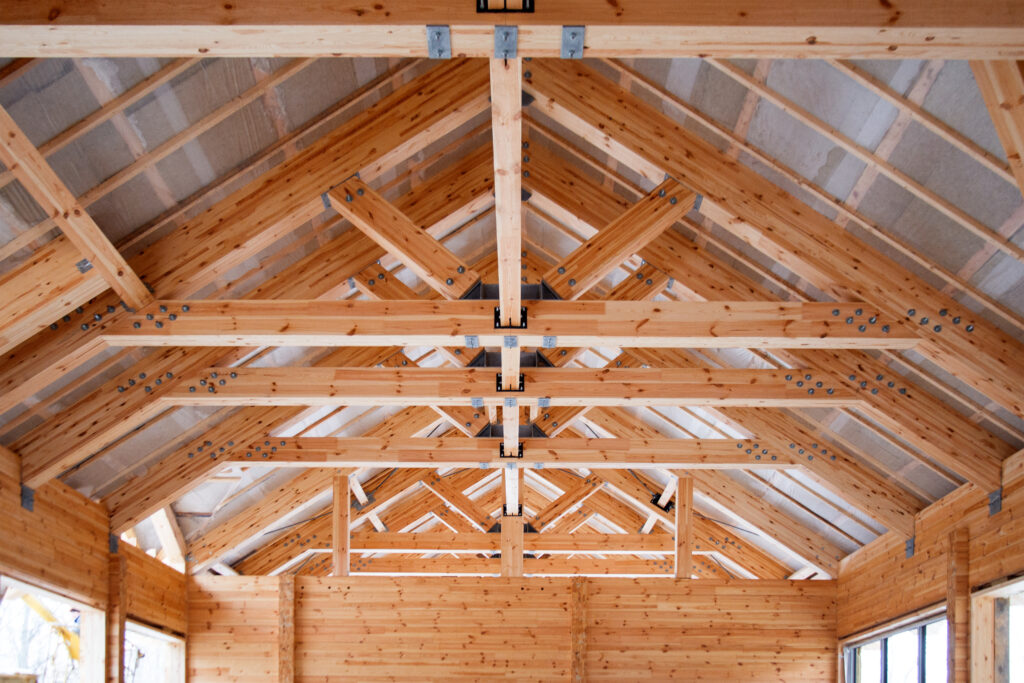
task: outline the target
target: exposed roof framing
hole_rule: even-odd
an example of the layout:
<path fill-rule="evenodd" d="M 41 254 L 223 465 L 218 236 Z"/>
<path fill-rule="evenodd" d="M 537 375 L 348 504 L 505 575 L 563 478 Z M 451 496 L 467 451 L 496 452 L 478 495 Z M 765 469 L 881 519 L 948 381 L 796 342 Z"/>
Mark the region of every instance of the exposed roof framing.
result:
<path fill-rule="evenodd" d="M 193 572 L 300 573 L 590 574 L 781 578 L 836 575 L 842 558 L 884 532 L 913 537 L 915 515 L 963 482 L 998 490 L 1004 460 L 1024 446 L 1024 250 L 1018 103 L 1024 81 L 1014 57 L 1024 57 L 1023 14 L 1005 3 L 936 8 L 933 3 L 782 6 L 739 10 L 730 2 L 658 7 L 622 0 L 616 6 L 566 2 L 518 18 L 518 56 L 494 57 L 492 19 L 453 5 L 449 17 L 455 60 L 424 62 L 426 9 L 399 1 L 345 18 L 303 6 L 284 25 L 276 7 L 191 8 L 187 31 L 176 7 L 69 7 L 47 18 L 30 2 L 7 2 L 0 38 L 23 58 L 0 64 L 0 345 L 0 441 L 18 455 L 27 487 L 58 477 L 107 505 L 112 527 Z M 96 100 L 54 120 L 31 121 L 38 92 Z M 586 24 L 585 60 L 554 60 L 563 24 Z M 123 54 L 177 56 L 132 62 L 42 59 L 112 54 L 109 41 L 132 32 Z M 249 54 L 254 36 L 272 33 L 278 59 L 220 60 Z M 819 101 L 793 85 L 798 69 L 828 96 Z M 968 90 L 961 116 L 937 99 Z M 860 61 L 877 56 L 923 58 L 921 63 Z M 392 60 L 316 59 L 325 53 Z M 797 67 L 776 57 L 820 57 Z M 341 83 L 326 97 L 315 91 L 333 78 Z M 121 66 L 134 75 L 123 84 L 111 75 Z"/>

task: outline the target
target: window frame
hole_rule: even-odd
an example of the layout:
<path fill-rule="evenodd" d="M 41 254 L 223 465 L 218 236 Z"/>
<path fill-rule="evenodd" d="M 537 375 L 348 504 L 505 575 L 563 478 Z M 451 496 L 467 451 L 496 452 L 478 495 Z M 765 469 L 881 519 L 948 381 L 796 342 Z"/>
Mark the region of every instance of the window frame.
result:
<path fill-rule="evenodd" d="M 917 631 L 918 641 L 917 659 L 918 663 L 918 683 L 926 683 L 926 628 L 930 625 L 946 619 L 946 613 L 944 609 L 940 612 L 930 611 L 911 620 L 903 621 L 886 628 L 841 644 L 845 679 L 849 683 L 856 682 L 858 673 L 856 653 L 858 649 L 876 642 L 880 642 L 880 683 L 888 683 L 888 640 L 893 636 L 912 631 Z"/>

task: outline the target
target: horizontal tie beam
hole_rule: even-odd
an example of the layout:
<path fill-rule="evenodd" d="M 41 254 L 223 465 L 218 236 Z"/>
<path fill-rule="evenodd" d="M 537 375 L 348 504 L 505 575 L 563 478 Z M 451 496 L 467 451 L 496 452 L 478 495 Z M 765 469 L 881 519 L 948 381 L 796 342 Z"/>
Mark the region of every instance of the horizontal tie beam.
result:
<path fill-rule="evenodd" d="M 505 389 L 500 373 L 484 368 L 343 368 L 317 367 L 233 368 L 213 368 L 199 374 L 187 375 L 157 399 L 167 405 L 201 405 L 298 406 L 339 405 L 376 406 L 389 405 L 472 406 L 478 408 L 505 405 L 510 398 L 519 406 L 671 406 L 676 405 L 796 407 L 827 407 L 860 405 L 859 392 L 804 370 L 727 369 L 524 368 L 517 388 Z"/>
<path fill-rule="evenodd" d="M 528 301 L 524 328 L 498 329 L 495 324 L 495 301 L 317 301 L 257 300 L 252 301 L 159 301 L 109 325 L 95 320 L 106 343 L 117 346 L 373 346 L 377 345 L 503 347 L 511 335 L 518 347 L 576 347 L 761 348 L 906 349 L 914 346 L 918 338 L 914 325 L 882 315 L 878 310 L 862 303 L 551 301 Z"/>
<path fill-rule="evenodd" d="M 700 439 L 540 438 L 521 439 L 523 457 L 501 458 L 498 454 L 502 438 L 348 438 L 314 437 L 282 438 L 269 436 L 255 442 L 240 444 L 215 455 L 219 459 L 251 465 L 299 467 L 397 467 L 420 468 L 453 467 L 503 467 L 511 460 L 524 467 L 536 468 L 583 467 L 591 469 L 646 467 L 703 469 L 794 467 L 805 458 L 796 446 L 768 439 Z"/>

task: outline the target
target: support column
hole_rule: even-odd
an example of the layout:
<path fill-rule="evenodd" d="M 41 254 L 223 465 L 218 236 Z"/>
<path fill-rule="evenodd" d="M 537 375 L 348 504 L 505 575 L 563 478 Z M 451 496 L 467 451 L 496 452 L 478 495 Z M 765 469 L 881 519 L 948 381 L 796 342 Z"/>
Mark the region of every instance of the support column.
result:
<path fill-rule="evenodd" d="M 692 555 L 694 544 L 694 536 L 692 512 L 693 506 L 693 480 L 686 476 L 679 476 L 676 494 L 676 555 L 675 578 L 691 578 L 693 571 Z"/>
<path fill-rule="evenodd" d="M 350 489 L 349 482 L 350 470 L 342 470 L 335 474 L 333 482 L 332 539 L 332 576 L 348 576 L 350 571 Z"/>
<path fill-rule="evenodd" d="M 278 615 L 278 674 L 277 679 L 279 683 L 290 683 L 294 682 L 295 606 L 295 576 L 291 574 L 282 574 L 280 577 Z"/>
<path fill-rule="evenodd" d="M 948 682 L 953 683 L 968 683 L 970 671 L 970 594 L 969 571 L 969 533 L 967 527 L 959 527 L 950 532 L 947 572 L 947 623 L 948 635 L 947 660 Z"/>
<path fill-rule="evenodd" d="M 571 669 L 571 680 L 577 682 L 585 680 L 586 674 L 585 666 L 587 647 L 587 621 L 588 579 L 581 577 L 574 577 L 571 586 L 570 617 Z"/>
<path fill-rule="evenodd" d="M 123 555 L 114 553 L 109 556 L 108 571 L 108 603 L 106 613 L 106 683 L 124 683 L 124 643 L 126 623 L 126 563 Z"/>
<path fill-rule="evenodd" d="M 522 515 L 503 515 L 501 522 L 501 573 L 503 577 L 522 577 L 524 565 L 523 555 L 524 551 L 524 531 Z"/>

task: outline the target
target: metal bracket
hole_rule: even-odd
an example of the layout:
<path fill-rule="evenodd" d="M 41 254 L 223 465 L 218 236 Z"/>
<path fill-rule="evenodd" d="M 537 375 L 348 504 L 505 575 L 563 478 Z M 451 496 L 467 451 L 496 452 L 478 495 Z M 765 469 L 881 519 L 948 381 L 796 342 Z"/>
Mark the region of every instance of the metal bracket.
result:
<path fill-rule="evenodd" d="M 522 517 L 523 512 L 523 508 L 522 504 L 517 504 L 518 511 L 514 513 L 510 513 L 508 510 L 508 504 L 503 504 L 502 513 L 503 511 L 503 516 L 514 517 Z"/>
<path fill-rule="evenodd" d="M 471 407 L 478 409 L 482 409 L 484 407 L 484 403 L 483 398 L 473 397 L 475 398 L 471 398 Z"/>
<path fill-rule="evenodd" d="M 538 408 L 549 408 L 551 403 L 550 397 L 542 397 L 538 399 Z"/>
<path fill-rule="evenodd" d="M 496 373 L 496 392 L 521 392 L 525 391 L 525 382 L 524 375 L 520 372 L 519 377 L 518 388 L 507 389 L 503 388 L 502 373 Z"/>
<path fill-rule="evenodd" d="M 23 484 L 21 486 L 21 492 L 20 501 L 23 508 L 31 512 L 34 511 L 34 489 L 28 487 Z"/>
<path fill-rule="evenodd" d="M 534 13 L 534 0 L 522 0 L 522 4 L 521 8 L 508 8 L 507 4 L 507 0 L 504 0 L 502 8 L 490 8 L 491 0 L 477 0 L 476 5 L 476 13 Z"/>
<path fill-rule="evenodd" d="M 916 537 L 911 537 L 905 541 L 905 557 L 908 559 L 913 557 L 915 553 L 915 541 Z"/>
<path fill-rule="evenodd" d="M 351 507 L 358 511 L 362 511 L 362 509 L 374 503 L 375 501 L 374 495 L 372 491 L 370 492 L 366 492 L 367 502 L 366 504 L 361 504 L 359 500 L 353 497 L 351 504 Z"/>
<path fill-rule="evenodd" d="M 523 458 L 523 443 L 520 442 L 518 445 L 517 454 L 509 455 L 505 455 L 504 443 L 499 444 L 499 458 L 504 459 L 519 459 Z"/>
<path fill-rule="evenodd" d="M 464 344 L 466 348 L 475 349 L 480 348 L 479 337 L 476 335 L 465 335 L 465 342 Z"/>
<path fill-rule="evenodd" d="M 521 309 L 521 322 L 518 326 L 512 325 L 501 325 L 501 314 L 500 307 L 495 307 L 494 312 L 494 329 L 527 329 L 527 307 L 523 306 Z"/>
<path fill-rule="evenodd" d="M 542 336 L 542 348 L 547 349 L 552 349 L 556 348 L 557 344 L 557 336 Z"/>
<path fill-rule="evenodd" d="M 515 59 L 517 56 L 517 50 L 518 26 L 495 26 L 494 33 L 494 58 L 499 59 Z"/>
<path fill-rule="evenodd" d="M 75 263 L 75 265 L 80 272 L 81 273 L 86 273 L 94 267 L 88 259 L 83 259 Z"/>
<path fill-rule="evenodd" d="M 521 188 L 521 202 L 525 202 L 529 201 L 533 194 L 529 191 Z"/>
<path fill-rule="evenodd" d="M 521 106 L 524 108 L 528 107 L 535 101 L 535 97 L 524 90 L 523 89 L 521 99 Z"/>
<path fill-rule="evenodd" d="M 112 554 L 117 554 L 119 550 L 119 538 L 115 535 L 111 533 L 108 538 L 108 542 L 109 552 Z"/>
<path fill-rule="evenodd" d="M 513 397 L 504 398 L 503 407 L 508 409 L 517 408 L 518 406 L 517 399 Z"/>
<path fill-rule="evenodd" d="M 701 193 L 697 193 L 696 196 L 693 208 L 693 210 L 699 212 L 703 201 L 703 196 Z"/>
<path fill-rule="evenodd" d="M 333 208 L 332 207 L 329 197 L 329 193 L 325 191 L 321 196 L 322 202 L 325 210 L 329 210 Z"/>
<path fill-rule="evenodd" d="M 452 59 L 450 26 L 445 25 L 426 25 L 428 54 L 430 58 L 437 59 Z"/>
<path fill-rule="evenodd" d="M 652 496 L 651 501 L 652 504 L 660 509 L 664 510 L 665 512 L 669 512 L 673 510 L 675 504 L 674 500 L 670 499 L 664 506 L 660 505 L 658 501 L 662 495 L 657 493 Z"/>
<path fill-rule="evenodd" d="M 509 349 L 513 349 L 518 348 L 519 344 L 518 341 L 518 337 L 513 335 L 505 335 L 503 338 L 503 348 Z"/>
<path fill-rule="evenodd" d="M 988 500 L 989 516 L 992 516 L 1002 511 L 1002 488 L 996 489 L 998 490 L 993 491 L 988 494 Z"/>
<path fill-rule="evenodd" d="M 562 34 L 560 55 L 562 59 L 583 59 L 585 28 L 584 26 L 562 26 Z"/>

